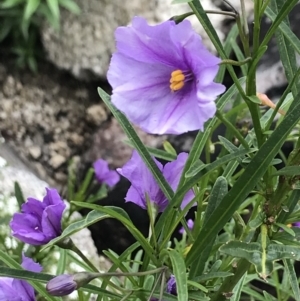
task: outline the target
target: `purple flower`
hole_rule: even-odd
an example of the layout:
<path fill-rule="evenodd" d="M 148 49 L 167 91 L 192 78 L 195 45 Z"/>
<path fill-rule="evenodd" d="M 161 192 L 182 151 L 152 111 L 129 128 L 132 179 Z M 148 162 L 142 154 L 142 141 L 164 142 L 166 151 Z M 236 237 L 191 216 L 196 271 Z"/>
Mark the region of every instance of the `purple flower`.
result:
<path fill-rule="evenodd" d="M 63 296 L 67 295 L 71 293 L 76 289 L 77 289 L 77 284 L 74 280 L 74 276 L 72 275 L 65 274 L 55 277 L 48 282 L 46 286 L 46 289 L 50 295 L 57 296 Z"/>
<path fill-rule="evenodd" d="M 173 295 L 177 295 L 177 291 L 176 280 L 174 275 L 171 275 L 167 283 L 167 292 Z"/>
<path fill-rule="evenodd" d="M 42 202 L 33 198 L 28 198 L 26 203 L 22 205 L 21 213 L 15 213 L 10 223 L 10 228 L 11 226 L 13 236 L 26 243 L 33 245 L 42 245 L 47 243 L 54 238 L 60 235 L 62 231 L 61 224 L 62 214 L 66 206 L 62 200 L 56 189 L 50 189 L 46 188 L 46 195 Z"/>
<path fill-rule="evenodd" d="M 159 213 L 160 212 L 164 211 L 168 204 L 168 201 L 151 173 L 137 152 L 138 151 L 134 151 L 131 159 L 121 168 L 117 169 L 117 171 L 131 182 L 131 186 L 128 191 L 125 200 L 128 202 L 132 202 L 145 209 L 147 208 L 146 194 L 148 195 L 150 202 L 154 203 L 157 205 Z M 180 153 L 177 158 L 177 159 L 172 162 L 167 163 L 164 167 L 155 159 L 153 159 L 174 191 L 177 188 L 183 168 L 187 159 L 188 155 L 187 153 Z M 180 208 L 184 208 L 195 196 L 191 189 L 185 196 Z"/>
<path fill-rule="evenodd" d="M 187 225 L 190 230 L 192 230 L 194 225 L 194 221 L 191 219 L 190 218 L 187 222 Z M 181 229 L 179 231 L 180 234 L 183 234 L 185 231 L 184 227 L 181 227 Z"/>
<path fill-rule="evenodd" d="M 291 225 L 294 227 L 300 227 L 300 222 L 295 222 Z"/>
<path fill-rule="evenodd" d="M 105 183 L 106 184 L 110 187 L 112 187 L 118 183 L 120 179 L 120 177 L 116 171 L 112 170 L 109 169 L 108 164 L 105 160 L 101 159 L 99 159 L 93 163 L 93 165 L 95 172 L 96 179 L 101 183 Z"/>
<path fill-rule="evenodd" d="M 2 277 L 0 279 L 0 301 L 34 301 L 36 300 L 35 296 L 34 289 L 31 285 L 24 280 Z M 39 264 L 34 262 L 31 258 L 28 258 L 22 255 L 22 266 L 24 270 L 36 272 L 41 272 L 42 268 Z"/>
<path fill-rule="evenodd" d="M 177 25 L 174 21 L 167 21 L 155 26 L 149 26 L 144 18 L 136 17 L 132 19 L 132 27 L 120 27 L 116 30 L 115 35 L 117 52 L 113 55 L 107 76 L 109 82 L 113 88 L 112 103 L 128 117 L 130 121 L 138 125 L 146 132 L 156 134 L 179 134 L 189 131 L 203 129 L 204 123 L 215 114 L 216 108 L 214 101 L 216 97 L 225 91 L 225 87 L 221 84 L 213 82 L 219 68 L 220 59 L 211 54 L 204 46 L 199 35 L 193 30 L 189 21 L 185 20 Z"/>

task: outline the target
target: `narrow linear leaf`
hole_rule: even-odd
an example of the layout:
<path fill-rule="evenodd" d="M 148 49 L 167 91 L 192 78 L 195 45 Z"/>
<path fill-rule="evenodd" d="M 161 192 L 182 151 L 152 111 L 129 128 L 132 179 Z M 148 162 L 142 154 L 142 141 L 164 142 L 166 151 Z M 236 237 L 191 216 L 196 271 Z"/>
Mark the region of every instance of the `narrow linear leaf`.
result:
<path fill-rule="evenodd" d="M 169 251 L 169 256 L 172 263 L 173 271 L 175 276 L 176 282 L 177 292 L 177 296 L 179 301 L 188 301 L 187 279 L 186 268 L 184 260 L 181 254 L 180 254 L 175 250 L 173 249 Z"/>
<path fill-rule="evenodd" d="M 60 13 L 58 0 L 47 0 L 47 3 L 50 10 L 53 16 L 57 21 L 58 23 L 60 18 Z"/>
<path fill-rule="evenodd" d="M 26 3 L 25 9 L 24 11 L 24 15 L 23 17 L 25 21 L 29 21 L 29 20 L 31 17 L 36 11 L 39 5 L 41 0 L 28 0 Z"/>
<path fill-rule="evenodd" d="M 289 176 L 293 176 L 300 175 L 300 166 L 287 166 L 283 168 L 272 174 L 274 176 L 282 175 Z"/>
<path fill-rule="evenodd" d="M 296 301 L 300 301 L 300 292 L 298 278 L 296 274 L 292 260 L 288 259 L 285 259 L 283 260 L 286 271 L 288 273 L 291 287 L 293 292 L 294 297 Z"/>
<path fill-rule="evenodd" d="M 239 301 L 241 296 L 242 291 L 247 273 L 245 273 L 241 279 L 240 279 L 236 285 L 233 290 L 233 295 L 230 299 L 230 301 Z"/>
<path fill-rule="evenodd" d="M 295 34 L 294 34 L 289 26 L 287 26 L 287 24 L 282 22 L 282 24 L 281 22 L 278 28 L 280 28 L 279 29 L 291 44 L 294 48 L 297 53 L 300 54 L 300 41 Z M 267 7 L 265 11 L 265 13 L 269 18 L 272 22 L 274 22 L 276 18 L 276 15 L 274 11 L 269 7 Z"/>

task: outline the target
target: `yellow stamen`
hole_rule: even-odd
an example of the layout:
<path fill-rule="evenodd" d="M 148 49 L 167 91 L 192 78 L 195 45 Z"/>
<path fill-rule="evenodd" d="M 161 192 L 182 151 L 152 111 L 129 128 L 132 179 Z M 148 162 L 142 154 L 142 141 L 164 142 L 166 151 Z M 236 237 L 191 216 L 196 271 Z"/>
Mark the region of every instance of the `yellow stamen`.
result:
<path fill-rule="evenodd" d="M 170 89 L 173 91 L 177 91 L 181 89 L 184 85 L 185 76 L 181 70 L 176 70 L 171 73 L 170 84 Z"/>
<path fill-rule="evenodd" d="M 171 83 L 170 87 L 172 91 L 177 91 L 181 89 L 184 85 L 184 82 L 182 81 L 180 82 L 175 82 Z"/>

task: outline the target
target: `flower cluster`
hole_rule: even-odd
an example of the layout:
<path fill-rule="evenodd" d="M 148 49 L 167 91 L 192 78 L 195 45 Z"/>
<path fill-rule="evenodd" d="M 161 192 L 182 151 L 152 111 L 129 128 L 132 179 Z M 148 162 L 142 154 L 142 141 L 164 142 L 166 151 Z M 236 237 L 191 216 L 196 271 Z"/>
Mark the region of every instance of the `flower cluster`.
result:
<path fill-rule="evenodd" d="M 174 21 L 167 21 L 155 26 L 149 26 L 143 18 L 135 17 L 132 21 L 132 26 L 118 28 L 115 33 L 117 51 L 112 58 L 107 77 L 113 89 L 112 103 L 119 109 L 134 123 L 147 132 L 155 134 L 178 134 L 194 130 L 203 130 L 205 122 L 215 114 L 216 110 L 215 99 L 226 89 L 223 85 L 213 82 L 219 68 L 220 59 L 211 54 L 204 46 L 199 35 L 194 32 L 189 21 L 185 20 L 177 25 Z M 23 204 L 20 213 L 15 213 L 10 223 L 12 235 L 25 243 L 33 245 L 43 245 L 62 234 L 62 216 L 66 206 L 56 189 L 46 188 L 46 195 L 42 201 L 32 198 L 28 198 L 27 202 Z M 163 212 L 170 203 L 137 151 L 134 151 L 130 160 L 121 168 L 116 171 L 110 170 L 107 162 L 101 159 L 97 160 L 93 165 L 96 179 L 100 183 L 112 187 L 118 183 L 121 175 L 128 179 L 132 183 L 125 198 L 126 202 L 132 202 L 146 210 L 149 203 L 155 208 L 156 212 Z M 55 296 L 65 296 L 91 280 L 94 276 L 86 272 L 73 275 L 58 275 L 49 282 L 46 288 L 49 293 Z M 2 278 L 0 282 L 0 300 L 14 300 L 35 301 L 34 289 L 25 281 L 16 279 Z M 188 157 L 188 153 L 180 153 L 175 160 L 164 165 L 153 158 L 155 163 L 173 190 L 177 189 L 182 172 Z M 22 268 L 30 271 L 41 272 L 41 267 L 30 259 L 23 256 Z M 172 274 L 167 283 L 166 292 L 177 296 L 177 290 L 175 278 Z M 189 190 L 184 197 L 181 204 L 181 210 L 195 199 L 194 190 Z M 193 225 L 193 221 L 189 220 L 188 225 L 190 229 Z"/>

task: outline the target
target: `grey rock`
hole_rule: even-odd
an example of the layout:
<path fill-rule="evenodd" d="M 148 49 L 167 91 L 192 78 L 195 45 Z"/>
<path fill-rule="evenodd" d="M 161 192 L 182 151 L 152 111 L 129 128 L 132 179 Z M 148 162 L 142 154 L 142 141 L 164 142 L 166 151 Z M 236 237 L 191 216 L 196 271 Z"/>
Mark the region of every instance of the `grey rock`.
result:
<path fill-rule="evenodd" d="M 59 154 L 54 154 L 51 158 L 49 162 L 50 166 L 52 166 L 52 168 L 56 169 L 58 168 L 65 163 L 67 159 L 63 156 Z"/>
<path fill-rule="evenodd" d="M 87 107 L 86 114 L 87 114 L 86 119 L 90 122 L 97 126 L 100 126 L 103 122 L 107 120 L 107 113 L 103 106 L 101 105 L 93 105 L 88 108 Z"/>
<path fill-rule="evenodd" d="M 40 158 L 40 157 L 42 153 L 41 148 L 39 146 L 33 145 L 35 146 L 32 146 L 28 149 L 29 153 L 32 157 L 33 159 L 37 159 Z"/>
<path fill-rule="evenodd" d="M 61 20 L 61 27 L 59 32 L 55 31 L 51 26 L 45 23 L 42 29 L 42 40 L 50 61 L 60 68 L 68 70 L 75 76 L 82 79 L 89 80 L 95 77 L 105 78 L 111 55 L 115 48 L 114 35 L 115 29 L 119 26 L 127 26 L 134 15 L 144 16 L 152 25 L 167 20 L 173 16 L 184 13 L 191 10 L 187 4 L 171 5 L 171 1 L 161 0 L 152 1 L 146 0 L 126 0 L 122 1 L 116 0 L 75 0 L 83 12 L 78 16 L 66 11 L 62 11 Z M 222 41 L 224 37 L 222 21 L 227 17 L 222 15 L 211 14 L 210 18 Z M 210 49 L 214 49 L 203 29 L 197 20 L 195 16 L 189 18 L 195 28 L 201 35 L 204 41 Z M 207 9 L 214 10 L 218 9 L 211 0 L 202 0 L 201 3 Z"/>

